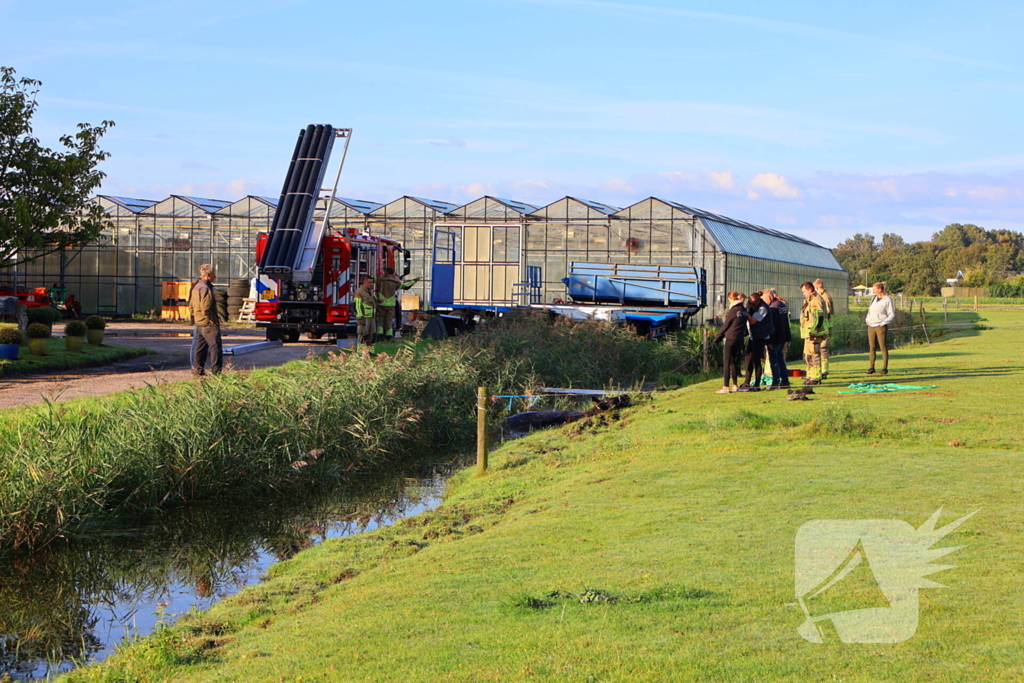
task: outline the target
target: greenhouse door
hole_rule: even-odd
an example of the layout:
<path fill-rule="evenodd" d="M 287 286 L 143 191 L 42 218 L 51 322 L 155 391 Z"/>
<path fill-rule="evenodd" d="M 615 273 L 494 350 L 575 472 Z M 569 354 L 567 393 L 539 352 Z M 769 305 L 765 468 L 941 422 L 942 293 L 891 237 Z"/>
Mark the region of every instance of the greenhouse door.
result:
<path fill-rule="evenodd" d="M 522 226 L 518 224 L 497 224 L 493 225 L 476 225 L 444 226 L 448 228 L 462 231 L 461 252 L 456 255 L 455 270 L 454 304 L 503 307 L 515 304 L 513 293 L 515 284 L 521 281 L 521 257 Z"/>
<path fill-rule="evenodd" d="M 457 238 L 456 232 L 435 229 L 431 275 L 431 306 L 452 306 L 455 283 L 456 244 Z"/>

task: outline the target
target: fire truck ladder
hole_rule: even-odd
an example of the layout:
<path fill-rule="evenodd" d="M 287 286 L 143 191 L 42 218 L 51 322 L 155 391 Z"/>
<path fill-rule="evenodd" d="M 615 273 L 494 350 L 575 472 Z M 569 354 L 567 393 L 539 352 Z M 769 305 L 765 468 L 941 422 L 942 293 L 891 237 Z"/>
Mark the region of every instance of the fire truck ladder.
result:
<path fill-rule="evenodd" d="M 322 222 L 312 221 L 305 232 L 303 245 L 298 263 L 294 273 L 294 279 L 298 281 L 310 278 L 316 263 L 323 237 L 329 229 L 331 212 L 336 201 L 336 195 L 352 132 L 351 128 L 334 129 L 334 135 L 336 139 L 345 139 L 333 186 L 329 191 L 329 198 L 325 206 L 325 212 Z M 321 192 L 328 191 L 328 188 L 321 188 Z"/>
<path fill-rule="evenodd" d="M 296 274 L 308 282 L 310 273 L 295 273 L 303 252 L 303 246 L 308 243 L 319 189 L 322 185 L 328 160 L 338 131 L 328 124 L 318 124 L 309 126 L 300 132 L 265 248 L 260 261 L 258 271 L 263 274 L 290 279 Z"/>

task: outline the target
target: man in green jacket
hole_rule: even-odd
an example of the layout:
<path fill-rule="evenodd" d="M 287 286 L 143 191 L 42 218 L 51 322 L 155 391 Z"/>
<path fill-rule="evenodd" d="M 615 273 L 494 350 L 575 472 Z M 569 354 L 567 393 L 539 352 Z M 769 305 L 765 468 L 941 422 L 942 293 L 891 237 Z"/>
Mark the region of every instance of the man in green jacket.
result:
<path fill-rule="evenodd" d="M 189 298 L 189 308 L 190 316 L 195 326 L 191 351 L 191 363 L 193 378 L 205 377 L 205 367 L 209 359 L 211 374 L 218 375 L 223 369 L 222 345 L 219 316 L 212 282 L 217 275 L 212 264 L 202 264 L 199 269 L 199 280 L 193 284 Z"/>
<path fill-rule="evenodd" d="M 373 290 L 373 278 L 365 275 L 360 286 L 356 291 L 353 296 L 357 327 L 357 339 L 359 344 L 372 344 L 376 325 L 376 312 L 377 300 Z"/>
<path fill-rule="evenodd" d="M 827 335 L 827 314 L 823 300 L 816 292 L 814 285 L 810 282 L 806 282 L 801 285 L 801 290 L 805 299 L 800 314 L 800 332 L 804 342 L 803 354 L 807 369 L 807 377 L 804 383 L 808 385 L 820 384 L 821 378 L 821 351 L 820 346 L 822 337 Z"/>
<path fill-rule="evenodd" d="M 398 291 L 410 289 L 420 278 L 416 278 L 408 282 L 403 282 L 396 276 L 393 268 L 385 267 L 383 277 L 378 279 L 377 288 L 378 294 L 377 299 L 376 334 L 389 342 L 393 338 Z"/>

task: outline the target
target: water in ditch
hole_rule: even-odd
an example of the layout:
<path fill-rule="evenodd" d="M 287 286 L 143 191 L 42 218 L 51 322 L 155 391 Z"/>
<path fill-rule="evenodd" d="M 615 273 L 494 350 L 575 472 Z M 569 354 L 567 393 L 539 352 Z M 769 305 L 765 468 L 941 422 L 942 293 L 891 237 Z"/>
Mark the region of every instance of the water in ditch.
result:
<path fill-rule="evenodd" d="M 385 476 L 363 478 L 327 488 L 321 486 L 277 500 L 248 505 L 213 503 L 185 506 L 131 527 L 99 530 L 64 546 L 56 545 L 34 553 L 10 555 L 0 559 L 0 679 L 5 672 L 19 682 L 52 677 L 82 663 L 107 658 L 124 639 L 149 634 L 161 620 L 166 624 L 193 607 L 202 610 L 258 581 L 270 566 L 322 541 L 371 530 L 436 506 L 453 465 L 436 465 Z"/>

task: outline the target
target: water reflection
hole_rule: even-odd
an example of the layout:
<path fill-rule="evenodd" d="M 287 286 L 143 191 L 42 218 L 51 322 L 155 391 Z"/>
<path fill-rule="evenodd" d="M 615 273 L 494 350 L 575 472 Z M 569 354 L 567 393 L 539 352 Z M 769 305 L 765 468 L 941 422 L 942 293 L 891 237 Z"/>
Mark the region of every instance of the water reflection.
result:
<path fill-rule="evenodd" d="M 437 505 L 449 466 L 314 489 L 256 505 L 205 504 L 182 507 L 134 528 L 99 530 L 74 543 L 29 554 L 10 555 L 0 560 L 0 672 L 25 681 L 57 674 L 87 660 L 106 658 L 125 637 L 150 633 L 161 618 L 166 622 L 193 607 L 203 609 L 259 580 L 269 566 L 323 540 L 370 530 Z"/>

